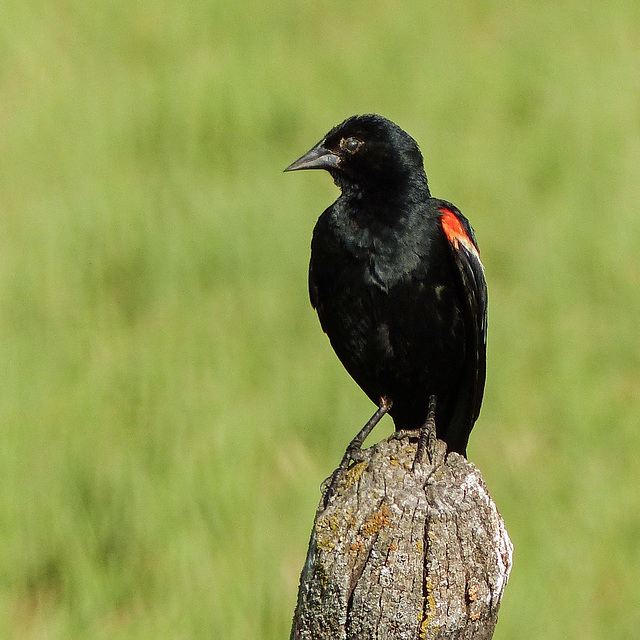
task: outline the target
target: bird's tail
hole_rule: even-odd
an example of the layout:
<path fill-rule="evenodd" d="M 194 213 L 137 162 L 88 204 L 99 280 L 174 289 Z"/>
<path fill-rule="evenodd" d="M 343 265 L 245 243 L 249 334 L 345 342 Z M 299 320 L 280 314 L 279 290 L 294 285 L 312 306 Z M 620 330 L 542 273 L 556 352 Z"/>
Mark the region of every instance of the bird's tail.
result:
<path fill-rule="evenodd" d="M 466 450 L 471 431 L 479 415 L 484 390 L 485 378 L 485 366 L 474 366 L 467 369 L 459 386 L 455 398 L 448 398 L 442 411 L 440 425 L 438 420 L 439 414 L 437 407 L 436 412 L 436 428 L 439 438 L 443 439 L 447 444 L 449 451 L 454 451 L 466 457 Z"/>

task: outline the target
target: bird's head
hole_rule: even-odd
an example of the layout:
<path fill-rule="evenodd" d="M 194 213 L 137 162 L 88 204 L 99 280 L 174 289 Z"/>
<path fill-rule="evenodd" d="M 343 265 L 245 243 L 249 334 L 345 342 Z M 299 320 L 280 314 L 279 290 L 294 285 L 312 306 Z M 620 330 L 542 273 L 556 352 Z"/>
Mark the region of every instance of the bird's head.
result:
<path fill-rule="evenodd" d="M 372 192 L 392 191 L 410 186 L 427 188 L 426 176 L 424 172 L 422 155 L 415 140 L 394 123 L 378 115 L 371 114 L 351 117 L 332 129 L 323 139 L 305 154 L 284 170 L 289 171 L 308 169 L 325 169 L 331 174 L 336 184 L 343 189 L 355 189 L 360 192 Z"/>

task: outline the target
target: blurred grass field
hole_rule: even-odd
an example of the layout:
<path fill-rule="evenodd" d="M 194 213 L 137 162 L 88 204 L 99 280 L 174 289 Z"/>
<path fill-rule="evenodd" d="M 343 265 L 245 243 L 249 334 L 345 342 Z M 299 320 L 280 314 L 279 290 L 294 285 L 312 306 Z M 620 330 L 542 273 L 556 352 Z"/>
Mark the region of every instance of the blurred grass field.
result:
<path fill-rule="evenodd" d="M 379 111 L 409 131 L 422 147 L 433 193 L 456 203 L 472 221 L 481 246 L 490 292 L 489 370 L 485 406 L 470 442 L 469 458 L 480 467 L 515 544 L 514 567 L 504 598 L 495 639 L 629 639 L 640 629 L 640 350 L 638 324 L 640 313 L 640 4 L 633 0 L 492 3 L 482 0 L 372 6 L 362 1 L 323 3 L 117 0 L 99 6 L 74 0 L 26 1 L 2 6 L 0 43 L 0 639 L 286 639 L 321 481 L 332 471 L 348 441 L 372 410 L 369 402 L 341 368 L 307 301 L 306 280 L 309 242 L 315 219 L 338 193 L 327 175 L 283 175 L 281 170 L 348 114 Z M 388 422 L 374 437 L 391 432 Z"/>

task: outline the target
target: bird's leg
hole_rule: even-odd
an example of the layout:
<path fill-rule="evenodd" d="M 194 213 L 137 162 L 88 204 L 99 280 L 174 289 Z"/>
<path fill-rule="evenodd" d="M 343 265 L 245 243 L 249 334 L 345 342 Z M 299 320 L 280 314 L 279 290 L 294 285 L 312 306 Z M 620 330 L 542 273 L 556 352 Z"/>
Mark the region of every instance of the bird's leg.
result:
<path fill-rule="evenodd" d="M 427 418 L 423 426 L 421 427 L 418 442 L 417 449 L 412 469 L 415 472 L 416 466 L 424 461 L 426 451 L 429 455 L 429 459 L 433 464 L 432 453 L 434 450 L 436 438 L 436 430 L 435 415 L 437 399 L 437 395 L 433 394 L 429 396 L 429 405 Z"/>
<path fill-rule="evenodd" d="M 338 469 L 346 469 L 351 461 L 354 460 L 358 453 L 361 449 L 362 445 L 367 437 L 382 418 L 392 407 L 392 402 L 385 397 L 381 397 L 378 408 L 360 431 L 353 439 L 348 446 Z"/>
<path fill-rule="evenodd" d="M 324 498 L 324 505 L 327 506 L 332 498 L 338 477 L 347 469 L 351 461 L 356 459 L 357 455 L 361 450 L 362 445 L 367 437 L 382 418 L 392 408 L 392 401 L 383 396 L 379 402 L 378 408 L 360 431 L 352 440 L 348 446 L 338 468 L 332 475 L 331 479 Z"/>

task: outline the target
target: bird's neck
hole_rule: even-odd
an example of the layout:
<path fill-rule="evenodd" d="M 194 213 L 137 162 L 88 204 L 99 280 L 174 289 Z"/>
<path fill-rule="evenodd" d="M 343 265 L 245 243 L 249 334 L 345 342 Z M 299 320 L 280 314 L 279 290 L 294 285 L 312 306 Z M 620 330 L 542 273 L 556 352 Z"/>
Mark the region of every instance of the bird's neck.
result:
<path fill-rule="evenodd" d="M 379 225 L 387 227 L 395 226 L 400 223 L 404 217 L 409 216 L 423 203 L 431 197 L 425 176 L 424 180 L 418 180 L 414 179 L 393 183 L 371 184 L 363 186 L 351 183 L 339 185 L 342 191 L 340 200 L 345 210 L 350 212 L 351 222 L 367 227 L 375 227 Z"/>
<path fill-rule="evenodd" d="M 425 204 L 430 197 L 426 182 L 422 189 L 409 189 L 391 194 L 390 190 L 363 190 L 355 188 L 343 189 L 342 194 L 329 210 L 329 224 L 345 248 L 357 258 L 370 262 L 375 255 L 380 257 L 401 238 L 406 246 L 407 238 L 418 237 L 411 230 L 424 225 L 424 216 L 431 209 Z"/>

